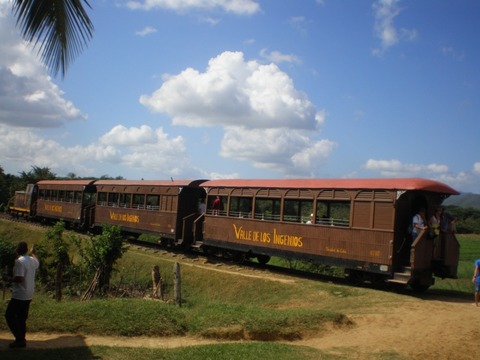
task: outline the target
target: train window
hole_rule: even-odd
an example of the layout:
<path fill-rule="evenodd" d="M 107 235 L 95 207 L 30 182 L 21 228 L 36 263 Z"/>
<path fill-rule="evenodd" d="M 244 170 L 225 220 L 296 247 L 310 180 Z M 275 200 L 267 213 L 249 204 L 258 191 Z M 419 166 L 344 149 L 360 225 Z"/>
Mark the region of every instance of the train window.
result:
<path fill-rule="evenodd" d="M 226 208 L 225 204 L 227 200 L 227 197 L 221 196 L 209 196 L 208 199 L 207 210 L 207 214 L 219 215 L 226 216 L 227 214 L 225 208 Z"/>
<path fill-rule="evenodd" d="M 99 192 L 98 195 L 97 200 L 97 204 L 100 206 L 106 206 L 107 204 L 107 193 L 105 192 Z"/>
<path fill-rule="evenodd" d="M 58 201 L 64 202 L 68 201 L 66 197 L 66 191 L 62 190 L 60 191 L 59 192 L 58 197 Z"/>
<path fill-rule="evenodd" d="M 67 191 L 66 194 L 66 199 L 64 199 L 68 202 L 73 203 L 74 201 L 74 193 L 76 192 L 72 191 Z"/>
<path fill-rule="evenodd" d="M 82 192 L 78 191 L 75 191 L 74 196 L 74 202 L 77 203 L 81 203 L 82 201 Z"/>
<path fill-rule="evenodd" d="M 120 196 L 119 201 L 119 205 L 120 207 L 129 208 L 131 207 L 131 194 L 129 193 L 121 193 Z"/>
<path fill-rule="evenodd" d="M 333 226 L 349 226 L 350 220 L 350 201 L 317 201 L 316 223 L 321 224 Z"/>
<path fill-rule="evenodd" d="M 119 206 L 119 194 L 117 193 L 109 193 L 108 196 L 108 206 L 117 207 Z"/>
<path fill-rule="evenodd" d="M 280 219 L 281 199 L 267 198 L 257 198 L 255 201 L 255 208 L 254 213 L 255 219 L 268 220 L 274 220 L 279 221 Z"/>
<path fill-rule="evenodd" d="M 39 190 L 39 196 L 38 194 L 39 199 L 40 199 L 44 200 L 45 198 L 45 190 L 41 189 L 43 190 Z"/>
<path fill-rule="evenodd" d="M 150 210 L 159 210 L 160 198 L 160 196 L 158 195 L 147 195 L 147 209 Z"/>
<path fill-rule="evenodd" d="M 236 217 L 247 218 L 251 218 L 252 209 L 252 205 L 253 199 L 250 197 L 241 197 L 231 196 L 230 201 L 229 216 Z"/>
<path fill-rule="evenodd" d="M 133 208 L 142 209 L 146 208 L 145 207 L 145 195 L 143 194 L 134 194 L 133 197 L 133 202 L 132 204 Z"/>
<path fill-rule="evenodd" d="M 304 223 L 310 220 L 311 215 L 313 212 L 313 200 L 285 199 L 284 205 L 284 209 L 283 220 L 290 222 L 302 222 Z"/>

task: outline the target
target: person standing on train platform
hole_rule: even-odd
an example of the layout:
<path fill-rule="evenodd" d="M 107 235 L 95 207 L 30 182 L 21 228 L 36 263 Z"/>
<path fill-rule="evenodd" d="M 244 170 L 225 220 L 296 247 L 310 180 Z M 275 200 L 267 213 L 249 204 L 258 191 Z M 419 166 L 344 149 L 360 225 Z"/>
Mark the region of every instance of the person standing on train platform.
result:
<path fill-rule="evenodd" d="M 430 217 L 428 225 L 430 229 L 430 235 L 434 242 L 434 249 L 433 253 L 435 259 L 440 257 L 440 226 L 442 215 L 442 208 L 440 207 L 438 208 L 437 208 L 434 214 Z"/>
<path fill-rule="evenodd" d="M 425 230 L 429 227 L 424 224 L 426 224 L 425 215 L 425 208 L 420 208 L 417 214 L 413 217 L 412 222 L 412 240 L 414 241 L 423 229 L 424 230 Z"/>
<path fill-rule="evenodd" d="M 213 206 L 213 215 L 219 215 L 219 213 L 221 205 L 220 197 L 218 195 L 214 201 Z"/>
<path fill-rule="evenodd" d="M 446 213 L 444 208 L 442 208 L 442 212 L 441 219 L 440 228 L 442 233 L 451 233 L 455 234 L 456 232 L 456 217 L 451 214 L 447 212 Z"/>
<path fill-rule="evenodd" d="M 18 244 L 16 251 L 17 257 L 14 264 L 12 278 L 7 280 L 12 281 L 12 296 L 8 304 L 5 315 L 8 326 L 16 340 L 9 345 L 10 348 L 21 348 L 26 347 L 26 322 L 28 317 L 30 304 L 35 290 L 35 273 L 39 266 L 39 261 L 36 255 L 34 245 L 31 249 L 31 256 L 28 255 L 28 244 L 23 241 Z"/>
<path fill-rule="evenodd" d="M 204 214 L 206 212 L 206 208 L 205 199 L 201 199 L 200 202 L 198 209 L 198 211 L 200 214 Z"/>
<path fill-rule="evenodd" d="M 472 281 L 474 285 L 474 301 L 475 301 L 474 305 L 478 307 L 480 286 L 480 259 L 477 259 L 474 264 L 474 273 Z"/>

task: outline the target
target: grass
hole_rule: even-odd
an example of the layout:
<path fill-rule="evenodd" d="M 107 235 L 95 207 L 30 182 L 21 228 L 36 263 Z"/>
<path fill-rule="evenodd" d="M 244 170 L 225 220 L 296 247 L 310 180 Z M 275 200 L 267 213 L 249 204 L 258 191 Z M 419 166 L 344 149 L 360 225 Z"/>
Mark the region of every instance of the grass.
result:
<path fill-rule="evenodd" d="M 265 360 L 295 360 L 346 359 L 349 357 L 344 357 L 327 355 L 320 351 L 305 347 L 290 346 L 284 344 L 270 343 L 250 342 L 243 344 L 230 344 L 208 345 L 170 349 L 129 348 L 121 347 L 109 347 L 101 346 L 83 347 L 48 350 L 33 350 L 18 352 L 8 352 L 2 353 L 2 360 L 36 360 L 40 359 L 59 360 L 67 359 L 74 360 L 96 359 L 111 360 L 154 359 L 171 360 L 224 359 L 235 360 L 256 359 L 261 358 Z"/>
<path fill-rule="evenodd" d="M 128 286 L 137 288 L 139 293 L 146 295 L 151 287 L 151 268 L 158 264 L 166 287 L 167 296 L 172 298 L 173 266 L 175 262 L 181 262 L 182 290 L 182 307 L 166 302 L 147 300 L 143 298 L 124 298 L 98 299 L 82 302 L 73 298 L 57 303 L 53 301 L 51 295 L 38 292 L 31 306 L 31 312 L 28 324 L 30 332 L 46 332 L 70 334 L 109 335 L 162 337 L 187 335 L 212 339 L 237 340 L 250 340 L 244 343 L 221 344 L 170 349 L 129 348 L 96 346 L 47 350 L 31 350 L 0 353 L 2 359 L 117 359 L 228 359 L 256 359 L 260 356 L 265 359 L 339 359 L 350 358 L 352 349 L 345 349 L 333 355 L 327 355 L 321 351 L 272 342 L 269 340 L 293 340 L 317 334 L 333 326 L 350 326 L 351 322 L 345 314 L 368 313 L 380 305 L 385 313 L 398 304 L 410 301 L 410 297 L 403 294 L 380 290 L 337 285 L 332 282 L 314 281 L 273 274 L 260 270 L 252 270 L 226 264 L 204 264 L 201 260 L 166 252 L 131 247 L 118 264 L 118 270 L 111 282 L 118 288 L 117 296 Z M 459 236 L 461 248 L 458 280 L 439 280 L 430 291 L 451 294 L 462 297 L 471 297 L 472 289 L 471 279 L 474 261 L 480 253 L 480 238 L 472 236 Z M 42 235 L 43 229 L 0 221 L 0 237 L 16 243 L 20 238 L 34 244 Z M 400 359 L 396 353 L 371 354 L 373 359 Z M 7 330 L 5 322 L 0 322 L 0 330 Z M 4 313 L 6 304 L 1 303 L 0 313 Z"/>

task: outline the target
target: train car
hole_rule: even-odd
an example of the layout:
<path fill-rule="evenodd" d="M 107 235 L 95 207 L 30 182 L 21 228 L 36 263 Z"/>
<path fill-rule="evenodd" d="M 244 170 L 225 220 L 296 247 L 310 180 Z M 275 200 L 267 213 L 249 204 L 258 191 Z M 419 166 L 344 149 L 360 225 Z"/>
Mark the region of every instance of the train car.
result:
<path fill-rule="evenodd" d="M 93 180 L 43 180 L 36 183 L 35 187 L 38 194 L 36 200 L 35 213 L 35 217 L 43 219 L 53 220 L 62 220 L 75 227 L 82 228 L 90 228 L 91 216 L 94 206 L 95 193 L 96 191 Z"/>
<path fill-rule="evenodd" d="M 100 180 L 95 182 L 97 194 L 94 222 L 95 227 L 107 224 L 120 226 L 122 230 L 131 234 L 152 234 L 158 236 L 166 245 L 177 245 L 188 246 L 193 242 L 193 224 L 200 215 L 199 210 L 200 199 L 205 199 L 205 191 L 199 185 L 203 180 L 148 181 L 144 180 L 137 181 L 121 180 Z"/>
<path fill-rule="evenodd" d="M 256 257 L 260 263 L 267 263 L 271 256 L 275 256 L 343 267 L 348 278 L 353 281 L 387 281 L 408 285 L 417 290 L 425 290 L 434 283 L 434 276 L 456 278 L 459 253 L 459 245 L 454 233 L 441 233 L 440 245 L 441 249 L 439 257 L 433 258 L 433 242 L 424 230 L 415 240 L 407 231 L 416 211 L 422 207 L 427 209 L 428 217 L 450 195 L 459 194 L 454 189 L 442 183 L 425 179 L 411 178 L 407 179 L 295 179 L 273 180 L 210 180 L 202 184 L 207 193 L 207 210 L 205 215 L 203 235 L 196 238 L 206 250 L 227 252 L 239 256 Z"/>
<path fill-rule="evenodd" d="M 35 213 L 37 192 L 37 187 L 33 184 L 28 184 L 25 191 L 15 191 L 14 197 L 9 201 L 8 210 L 11 215 L 14 216 L 32 217 Z"/>

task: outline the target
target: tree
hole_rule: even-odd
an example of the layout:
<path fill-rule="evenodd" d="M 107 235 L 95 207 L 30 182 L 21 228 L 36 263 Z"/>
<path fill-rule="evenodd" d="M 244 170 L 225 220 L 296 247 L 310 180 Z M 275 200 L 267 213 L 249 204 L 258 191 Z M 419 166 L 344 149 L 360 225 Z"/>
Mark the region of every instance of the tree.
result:
<path fill-rule="evenodd" d="M 62 297 L 63 276 L 65 268 L 70 264 L 70 260 L 68 254 L 69 247 L 67 242 L 63 238 L 63 234 L 65 230 L 65 223 L 61 221 L 55 224 L 53 228 L 51 228 L 47 231 L 45 235 L 48 242 L 50 242 L 52 251 L 53 253 L 52 266 L 55 270 L 55 297 L 56 301 L 61 301 Z"/>
<path fill-rule="evenodd" d="M 104 225 L 101 234 L 90 238 L 90 241 L 83 244 L 78 243 L 79 251 L 84 260 L 89 271 L 95 274 L 90 286 L 82 297 L 82 300 L 90 299 L 98 287 L 103 292 L 109 291 L 110 283 L 110 279 L 116 263 L 122 256 L 126 249 L 124 246 L 124 241 L 120 227 L 116 226 Z"/>
<path fill-rule="evenodd" d="M 30 170 L 27 174 L 24 170 L 20 174 L 20 176 L 22 180 L 25 184 L 34 183 L 40 180 L 53 180 L 56 178 L 56 174 L 51 171 L 50 168 L 46 167 L 41 168 L 41 167 L 36 166 L 32 166 L 32 170 Z"/>
<path fill-rule="evenodd" d="M 54 76 L 60 72 L 64 78 L 68 66 L 87 44 L 92 37 L 94 28 L 92 23 L 82 4 L 85 3 L 90 9 L 91 7 L 87 0 L 13 0 L 13 8 L 17 21 L 17 25 L 20 29 L 25 40 L 33 44 L 33 47 L 40 46 L 38 50 L 41 55 L 41 59 L 50 69 Z"/>

